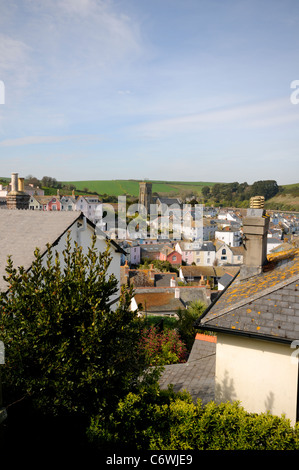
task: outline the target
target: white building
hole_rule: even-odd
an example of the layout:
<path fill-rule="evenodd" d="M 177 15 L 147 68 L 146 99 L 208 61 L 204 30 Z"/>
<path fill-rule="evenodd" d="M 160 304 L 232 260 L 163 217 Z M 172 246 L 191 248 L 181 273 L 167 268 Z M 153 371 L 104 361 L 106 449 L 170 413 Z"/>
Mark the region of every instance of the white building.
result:
<path fill-rule="evenodd" d="M 53 253 L 57 252 L 61 255 L 66 246 L 66 239 L 69 232 L 72 242 L 77 242 L 83 249 L 86 254 L 96 229 L 94 224 L 79 212 L 44 211 L 14 210 L 1 210 L 0 215 L 1 239 L 0 262 L 0 291 L 5 289 L 7 285 L 3 278 L 7 261 L 7 256 L 11 254 L 14 266 L 23 266 L 26 270 L 30 269 L 31 265 L 34 260 L 34 249 L 39 248 L 42 256 L 46 261 L 47 243 L 53 248 Z M 108 274 L 114 274 L 118 282 L 118 287 L 120 284 L 120 258 L 123 251 L 118 244 L 111 240 L 111 253 L 112 259 L 108 270 Z M 105 250 L 107 246 L 106 242 L 107 238 L 105 234 L 97 230 L 97 239 L 96 246 L 100 252 Z M 119 295 L 119 290 L 110 300 L 116 300 Z M 63 256 L 60 256 L 61 263 L 63 263 Z"/>
<path fill-rule="evenodd" d="M 76 201 L 76 208 L 75 210 L 83 212 L 84 215 L 90 220 L 94 223 L 96 224 L 102 220 L 103 214 L 102 204 L 97 196 L 79 196 L 79 197 Z"/>
<path fill-rule="evenodd" d="M 215 231 L 215 239 L 222 241 L 228 245 L 233 247 L 240 246 L 242 243 L 241 232 L 239 228 L 227 227 L 224 229 Z"/>

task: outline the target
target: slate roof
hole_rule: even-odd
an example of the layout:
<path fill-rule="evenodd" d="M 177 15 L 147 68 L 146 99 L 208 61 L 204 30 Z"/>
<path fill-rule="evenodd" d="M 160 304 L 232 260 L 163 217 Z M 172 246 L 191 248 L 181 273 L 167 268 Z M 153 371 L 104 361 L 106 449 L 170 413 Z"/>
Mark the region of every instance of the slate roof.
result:
<path fill-rule="evenodd" d="M 6 283 L 3 279 L 8 255 L 11 255 L 15 266 L 24 266 L 25 269 L 29 269 L 34 258 L 34 250 L 38 247 L 42 253 L 46 251 L 46 247 L 47 243 L 54 244 L 59 237 L 82 215 L 78 212 L 68 212 L 16 210 L 8 210 L 4 211 L 0 210 L 0 233 L 1 239 L 0 262 L 0 290 L 5 289 Z"/>
<path fill-rule="evenodd" d="M 142 304 L 144 312 L 149 312 L 158 314 L 169 313 L 174 313 L 180 308 L 184 308 L 184 304 L 181 299 L 174 298 L 174 293 L 165 291 L 162 292 L 154 290 L 150 292 L 142 292 L 138 291 L 134 296 L 137 304 Z"/>
<path fill-rule="evenodd" d="M 126 277 L 126 267 L 121 265 L 121 275 L 120 280 L 121 284 L 130 285 L 136 287 L 169 287 L 172 278 L 174 278 L 177 284 L 177 274 L 172 272 L 160 272 L 159 270 L 153 269 L 153 279 L 150 278 L 150 269 L 128 269 Z"/>
<path fill-rule="evenodd" d="M 294 250 L 290 253 L 281 253 L 281 259 L 271 261 L 266 264 L 261 274 L 241 281 L 239 273 L 233 281 L 217 298 L 215 302 L 211 304 L 197 323 L 197 328 L 249 335 L 253 337 L 288 343 L 298 339 L 299 331 L 299 252 Z"/>
<path fill-rule="evenodd" d="M 159 380 L 160 388 L 165 390 L 171 383 L 175 392 L 187 390 L 195 403 L 199 398 L 204 405 L 215 399 L 215 369 L 216 337 L 212 336 L 197 334 L 189 357 L 186 363 L 168 365 L 164 366 L 164 370 Z"/>
<path fill-rule="evenodd" d="M 226 286 L 232 281 L 233 277 L 233 275 L 229 273 L 225 273 L 219 280 L 220 281 L 218 281 L 221 285 Z"/>
<path fill-rule="evenodd" d="M 214 251 L 216 250 L 215 245 L 211 242 L 204 242 L 198 251 Z"/>
<path fill-rule="evenodd" d="M 145 311 L 150 311 L 154 313 L 176 313 L 178 308 L 186 308 L 191 302 L 200 301 L 208 305 L 210 300 L 207 297 L 205 287 L 184 287 L 180 286 L 175 288 L 171 287 L 142 287 L 134 289 L 134 296 L 137 303 L 141 303 Z M 175 289 L 179 289 L 180 296 L 176 300 L 175 295 Z"/>
<path fill-rule="evenodd" d="M 63 234 L 78 220 L 82 217 L 82 213 L 77 211 L 42 211 L 20 210 L 0 210 L 0 237 L 1 242 L 0 257 L 0 290 L 5 289 L 6 283 L 3 278 L 7 262 L 8 255 L 11 255 L 15 267 L 19 266 L 23 266 L 26 270 L 29 269 L 34 259 L 34 251 L 38 247 L 42 254 L 46 252 L 48 243 L 54 246 Z M 123 251 L 112 239 L 111 243 L 116 251 Z M 88 223 L 95 229 L 94 224 L 88 220 Z"/>
<path fill-rule="evenodd" d="M 240 267 L 230 266 L 183 266 L 179 269 L 181 269 L 184 278 L 188 279 L 188 277 L 199 278 L 203 275 L 204 276 L 219 277 L 223 276 L 226 271 L 234 275 L 239 271 Z"/>

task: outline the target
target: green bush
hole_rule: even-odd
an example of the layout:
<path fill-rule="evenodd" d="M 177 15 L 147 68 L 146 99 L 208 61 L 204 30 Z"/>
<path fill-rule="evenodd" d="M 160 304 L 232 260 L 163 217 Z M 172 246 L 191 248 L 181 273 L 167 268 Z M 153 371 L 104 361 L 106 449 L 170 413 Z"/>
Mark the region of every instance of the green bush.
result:
<path fill-rule="evenodd" d="M 195 322 L 201 315 L 207 307 L 203 302 L 199 301 L 195 301 L 189 304 L 188 309 L 178 309 L 177 313 L 178 317 L 177 323 L 176 327 L 182 339 L 186 345 L 188 352 L 190 352 L 192 348 L 197 331 L 194 326 Z"/>
<path fill-rule="evenodd" d="M 256 414 L 246 412 L 238 402 L 217 404 L 210 402 L 205 406 L 199 401 L 195 404 L 187 392 L 176 394 L 171 388 L 166 391 L 148 390 L 141 394 L 129 393 L 124 399 L 120 401 L 114 413 L 105 421 L 99 416 L 93 419 L 88 430 L 88 436 L 91 442 L 99 447 L 104 446 L 148 450 L 294 450 L 299 448 L 299 432 L 298 426 L 292 427 L 289 421 L 284 416 L 280 417 L 274 416 L 268 413 Z"/>

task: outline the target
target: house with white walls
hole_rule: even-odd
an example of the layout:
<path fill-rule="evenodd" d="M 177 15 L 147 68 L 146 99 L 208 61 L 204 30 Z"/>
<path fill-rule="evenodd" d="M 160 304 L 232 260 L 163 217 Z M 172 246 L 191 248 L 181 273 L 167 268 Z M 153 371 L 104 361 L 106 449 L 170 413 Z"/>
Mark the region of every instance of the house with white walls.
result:
<path fill-rule="evenodd" d="M 100 251 L 106 250 L 108 238 L 105 234 L 97 229 L 97 227 L 80 212 L 8 210 L 0 210 L 0 225 L 1 239 L 0 262 L 0 291 L 5 290 L 7 285 L 3 277 L 5 270 L 8 255 L 11 255 L 15 267 L 22 266 L 27 270 L 29 270 L 34 259 L 34 249 L 39 248 L 44 259 L 46 259 L 47 248 L 47 244 L 61 255 L 66 245 L 67 234 L 70 233 L 72 242 L 76 242 L 83 248 L 83 252 L 87 253 L 93 234 L 97 235 L 96 247 Z M 118 282 L 118 287 L 120 284 L 120 258 L 123 251 L 115 241 L 111 240 L 110 247 L 112 259 L 108 270 L 108 274 L 114 274 Z M 111 300 L 116 300 L 119 295 L 118 291 Z M 62 255 L 60 260 L 63 261 Z"/>
<path fill-rule="evenodd" d="M 230 227 L 226 227 L 221 230 L 219 230 L 215 231 L 215 239 L 222 241 L 228 245 L 229 246 L 236 247 L 234 246 L 239 246 L 242 244 L 242 240 L 240 228 Z"/>
<path fill-rule="evenodd" d="M 244 255 L 244 245 L 234 247 L 228 245 L 224 242 L 216 239 L 215 244 L 215 258 L 217 262 L 217 265 L 240 265 L 243 263 Z"/>
<path fill-rule="evenodd" d="M 81 212 L 90 220 L 95 224 L 99 223 L 102 219 L 103 215 L 103 207 L 101 202 L 98 196 L 79 196 L 76 201 L 75 206 L 75 210 Z"/>
<path fill-rule="evenodd" d="M 237 275 L 233 277 L 197 322 L 197 327 L 201 330 L 217 334 L 215 373 L 215 402 L 238 401 L 248 412 L 255 413 L 269 412 L 278 416 L 284 415 L 294 424 L 299 418 L 299 397 L 298 393 L 299 383 L 297 346 L 299 330 L 299 254 L 296 248 L 274 254 L 270 258 L 267 254 L 267 232 L 269 225 L 269 217 L 255 215 L 250 212 L 243 221 L 245 248 L 245 259 Z"/>

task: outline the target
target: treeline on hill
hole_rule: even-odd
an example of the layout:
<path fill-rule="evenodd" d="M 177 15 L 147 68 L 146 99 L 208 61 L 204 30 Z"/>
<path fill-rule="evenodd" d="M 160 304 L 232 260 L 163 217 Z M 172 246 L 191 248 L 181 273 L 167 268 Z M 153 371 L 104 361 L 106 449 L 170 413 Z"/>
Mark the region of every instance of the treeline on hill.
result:
<path fill-rule="evenodd" d="M 240 183 L 236 182 L 228 183 L 219 183 L 203 186 L 201 192 L 201 197 L 199 196 L 195 202 L 201 202 L 217 204 L 223 206 L 247 207 L 249 203 L 250 198 L 257 195 L 264 196 L 266 201 L 279 193 L 283 194 L 285 191 L 283 187 L 279 186 L 275 180 L 259 180 L 250 185 L 246 182 Z M 70 191 L 74 190 L 79 191 L 74 184 L 67 184 L 59 182 L 54 178 L 49 176 L 45 176 L 40 180 L 30 174 L 25 179 L 28 185 L 29 183 L 46 188 L 55 189 L 60 189 L 63 191 Z M 101 197 L 103 202 L 118 202 L 117 195 L 100 194 L 94 191 L 92 193 L 87 186 L 81 191 L 84 193 L 96 194 Z M 299 189 L 296 184 L 294 188 L 290 188 L 289 192 L 294 196 L 299 196 Z"/>
<path fill-rule="evenodd" d="M 35 186 L 39 186 L 45 188 L 45 194 L 52 194 L 51 190 L 56 190 L 58 189 L 63 191 L 61 192 L 67 192 L 75 190 L 80 193 L 81 192 L 86 194 L 91 193 L 89 194 L 97 195 L 101 198 L 103 202 L 118 202 L 117 196 L 110 196 L 106 194 L 100 194 L 94 191 L 90 191 L 88 187 L 84 187 L 82 191 L 77 189 L 75 185 L 70 183 L 68 184 L 57 181 L 56 178 L 48 176 L 44 176 L 41 180 L 32 175 L 28 175 L 25 179 L 27 184 L 32 184 Z"/>
<path fill-rule="evenodd" d="M 238 207 L 246 206 L 251 197 L 256 196 L 264 196 L 266 201 L 267 200 L 275 196 L 278 192 L 282 191 L 275 180 L 260 180 L 262 181 L 257 181 L 250 185 L 246 182 L 242 183 L 235 182 L 231 183 L 217 183 L 210 187 L 205 185 L 202 189 L 202 194 L 205 201 L 211 200 L 215 203 L 227 206 L 231 205 L 240 206 Z"/>

